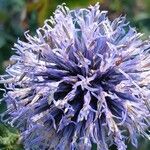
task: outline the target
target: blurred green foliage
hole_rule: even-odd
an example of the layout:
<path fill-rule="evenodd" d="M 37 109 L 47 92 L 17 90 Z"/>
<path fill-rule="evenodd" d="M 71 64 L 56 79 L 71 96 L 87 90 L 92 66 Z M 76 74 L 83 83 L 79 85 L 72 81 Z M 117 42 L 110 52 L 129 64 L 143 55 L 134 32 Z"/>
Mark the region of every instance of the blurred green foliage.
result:
<path fill-rule="evenodd" d="M 13 47 L 13 43 L 17 42 L 17 38 L 24 39 L 23 32 L 29 29 L 31 34 L 35 34 L 36 28 L 43 25 L 45 19 L 49 17 L 58 5 L 64 2 L 71 8 L 86 7 L 91 4 L 95 4 L 96 2 L 100 2 L 101 6 L 101 10 L 105 9 L 109 10 L 109 17 L 113 19 L 121 14 L 124 15 L 126 14 L 129 21 L 131 22 L 132 26 L 135 26 L 139 32 L 145 33 L 146 38 L 150 33 L 150 0 L 78 0 L 22 0 L 0 0 L 0 67 L 0 74 L 4 73 L 4 69 L 8 66 L 9 62 L 9 58 L 13 53 L 10 48 Z M 19 135 L 17 131 L 9 126 L 10 125 L 5 125 L 0 122 L 0 150 L 20 150 L 24 149 L 20 145 L 19 139 Z M 150 150 L 150 142 L 145 140 L 139 140 L 139 150 Z M 2 113 L 6 108 L 5 102 L 0 102 L 0 113 Z M 130 146 L 129 150 L 134 150 L 136 149 Z M 3 94 L 1 91 L 0 97 L 2 98 Z M 93 150 L 97 147 L 94 145 Z M 114 150 L 116 148 L 111 148 Z"/>

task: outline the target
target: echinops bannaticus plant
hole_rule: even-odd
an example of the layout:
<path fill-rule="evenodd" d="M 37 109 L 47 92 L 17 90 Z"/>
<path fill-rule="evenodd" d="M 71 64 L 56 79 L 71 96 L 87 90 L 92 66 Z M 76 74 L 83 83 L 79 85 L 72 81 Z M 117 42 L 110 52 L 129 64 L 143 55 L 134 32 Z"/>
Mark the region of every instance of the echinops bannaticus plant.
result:
<path fill-rule="evenodd" d="M 2 116 L 3 120 L 18 128 L 20 131 L 25 150 L 92 150 L 92 143 L 97 143 L 97 150 L 108 150 L 111 145 L 115 144 L 118 150 L 126 150 L 127 146 L 124 142 L 129 140 L 136 148 L 138 145 L 137 137 L 142 136 L 150 139 L 148 131 L 150 114 L 150 40 L 141 40 L 142 34 L 138 33 L 135 29 L 130 26 L 125 17 L 117 17 L 114 21 L 110 21 L 107 16 L 107 11 L 99 11 L 99 3 L 86 9 L 82 9 L 69 10 L 65 4 L 58 6 L 54 13 L 54 17 L 46 20 L 43 27 L 38 29 L 36 35 L 32 36 L 27 32 L 25 32 L 26 42 L 19 40 L 14 46 L 15 54 L 9 59 L 14 63 L 6 69 L 6 74 L 2 76 L 0 82 L 5 84 L 6 90 L 4 98 L 7 104 L 7 110 Z"/>

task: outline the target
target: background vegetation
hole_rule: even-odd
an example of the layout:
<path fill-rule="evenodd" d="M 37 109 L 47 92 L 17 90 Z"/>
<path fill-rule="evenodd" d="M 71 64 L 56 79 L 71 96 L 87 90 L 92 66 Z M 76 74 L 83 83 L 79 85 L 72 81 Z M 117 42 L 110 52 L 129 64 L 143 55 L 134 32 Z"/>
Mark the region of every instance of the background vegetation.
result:
<path fill-rule="evenodd" d="M 4 69 L 6 68 L 9 63 L 9 57 L 14 53 L 11 50 L 11 48 L 15 42 L 16 42 L 17 38 L 24 39 L 23 31 L 30 30 L 30 33 L 34 34 L 37 27 L 42 26 L 45 19 L 49 17 L 55 9 L 58 4 L 65 2 L 70 8 L 85 7 L 91 4 L 94 4 L 99 1 L 101 5 L 101 10 L 105 9 L 109 10 L 109 17 L 113 19 L 121 14 L 126 14 L 132 25 L 136 27 L 139 32 L 145 33 L 146 38 L 150 33 L 150 0 L 4 0 L 0 0 L 0 74 L 4 73 Z M 16 129 L 11 128 L 9 125 L 3 124 L 0 120 L 0 150 L 23 150 L 23 149 L 19 140 L 19 135 Z M 150 142 L 143 140 L 139 140 L 139 150 L 150 150 Z M 6 109 L 5 103 L 0 101 L 0 114 Z M 136 149 L 130 146 L 129 150 L 134 150 Z M 3 93 L 1 91 L 1 99 Z M 115 146 L 111 149 L 115 150 Z"/>

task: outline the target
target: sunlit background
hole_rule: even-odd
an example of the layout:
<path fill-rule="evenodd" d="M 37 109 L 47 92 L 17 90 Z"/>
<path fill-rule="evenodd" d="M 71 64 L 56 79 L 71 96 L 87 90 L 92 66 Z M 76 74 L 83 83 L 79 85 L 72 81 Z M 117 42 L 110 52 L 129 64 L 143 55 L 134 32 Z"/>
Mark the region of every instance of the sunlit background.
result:
<path fill-rule="evenodd" d="M 150 0 L 92 0 L 0 0 L 0 74 L 4 73 L 4 69 L 8 66 L 9 62 L 9 58 L 14 52 L 10 49 L 17 40 L 19 38 L 23 40 L 24 38 L 24 31 L 30 30 L 30 34 L 34 35 L 37 28 L 43 25 L 45 19 L 49 18 L 49 16 L 53 15 L 53 12 L 57 6 L 57 5 L 61 4 L 65 2 L 70 9 L 73 9 L 81 7 L 86 7 L 95 3 L 99 2 L 101 6 L 101 10 L 109 10 L 109 18 L 113 19 L 114 18 L 121 15 L 126 15 L 132 26 L 135 26 L 138 32 L 144 33 L 144 38 L 150 36 Z M 16 129 L 12 128 L 8 125 L 4 124 L 0 121 L 0 150 L 23 150 L 21 143 L 19 139 L 19 135 Z M 139 139 L 139 148 L 137 149 L 129 145 L 129 150 L 150 150 L 150 142 L 146 140 Z M 0 106 L 0 114 L 6 109 L 5 103 L 1 101 Z M 113 146 L 111 150 L 116 150 Z M 3 93 L 1 91 L 1 99 Z"/>

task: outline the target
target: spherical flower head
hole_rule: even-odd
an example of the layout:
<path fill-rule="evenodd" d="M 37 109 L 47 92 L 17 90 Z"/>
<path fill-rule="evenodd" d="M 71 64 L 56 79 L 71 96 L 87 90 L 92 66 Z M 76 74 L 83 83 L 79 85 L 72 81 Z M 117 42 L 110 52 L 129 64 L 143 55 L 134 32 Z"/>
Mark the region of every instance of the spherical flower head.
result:
<path fill-rule="evenodd" d="M 98 150 L 108 150 L 111 145 L 115 144 L 119 150 L 126 150 L 125 141 L 129 139 L 134 146 L 138 145 L 137 139 L 139 135 L 150 139 L 147 130 L 149 126 L 150 110 L 150 40 L 141 40 L 142 34 L 138 33 L 135 29 L 130 26 L 125 17 L 116 18 L 114 21 L 110 21 L 107 16 L 107 11 L 99 11 L 99 3 L 86 9 L 69 10 L 64 4 L 57 7 L 53 17 L 45 21 L 44 26 L 38 29 L 36 35 L 32 36 L 25 32 L 26 42 L 19 40 L 14 46 L 15 54 L 9 59 L 14 63 L 6 69 L 6 75 L 1 76 L 1 83 L 5 83 L 6 91 L 4 98 L 7 104 L 7 111 L 3 114 L 2 119 L 8 122 L 20 130 L 25 149 L 44 150 L 53 149 L 60 150 L 90 150 L 95 142 Z"/>

